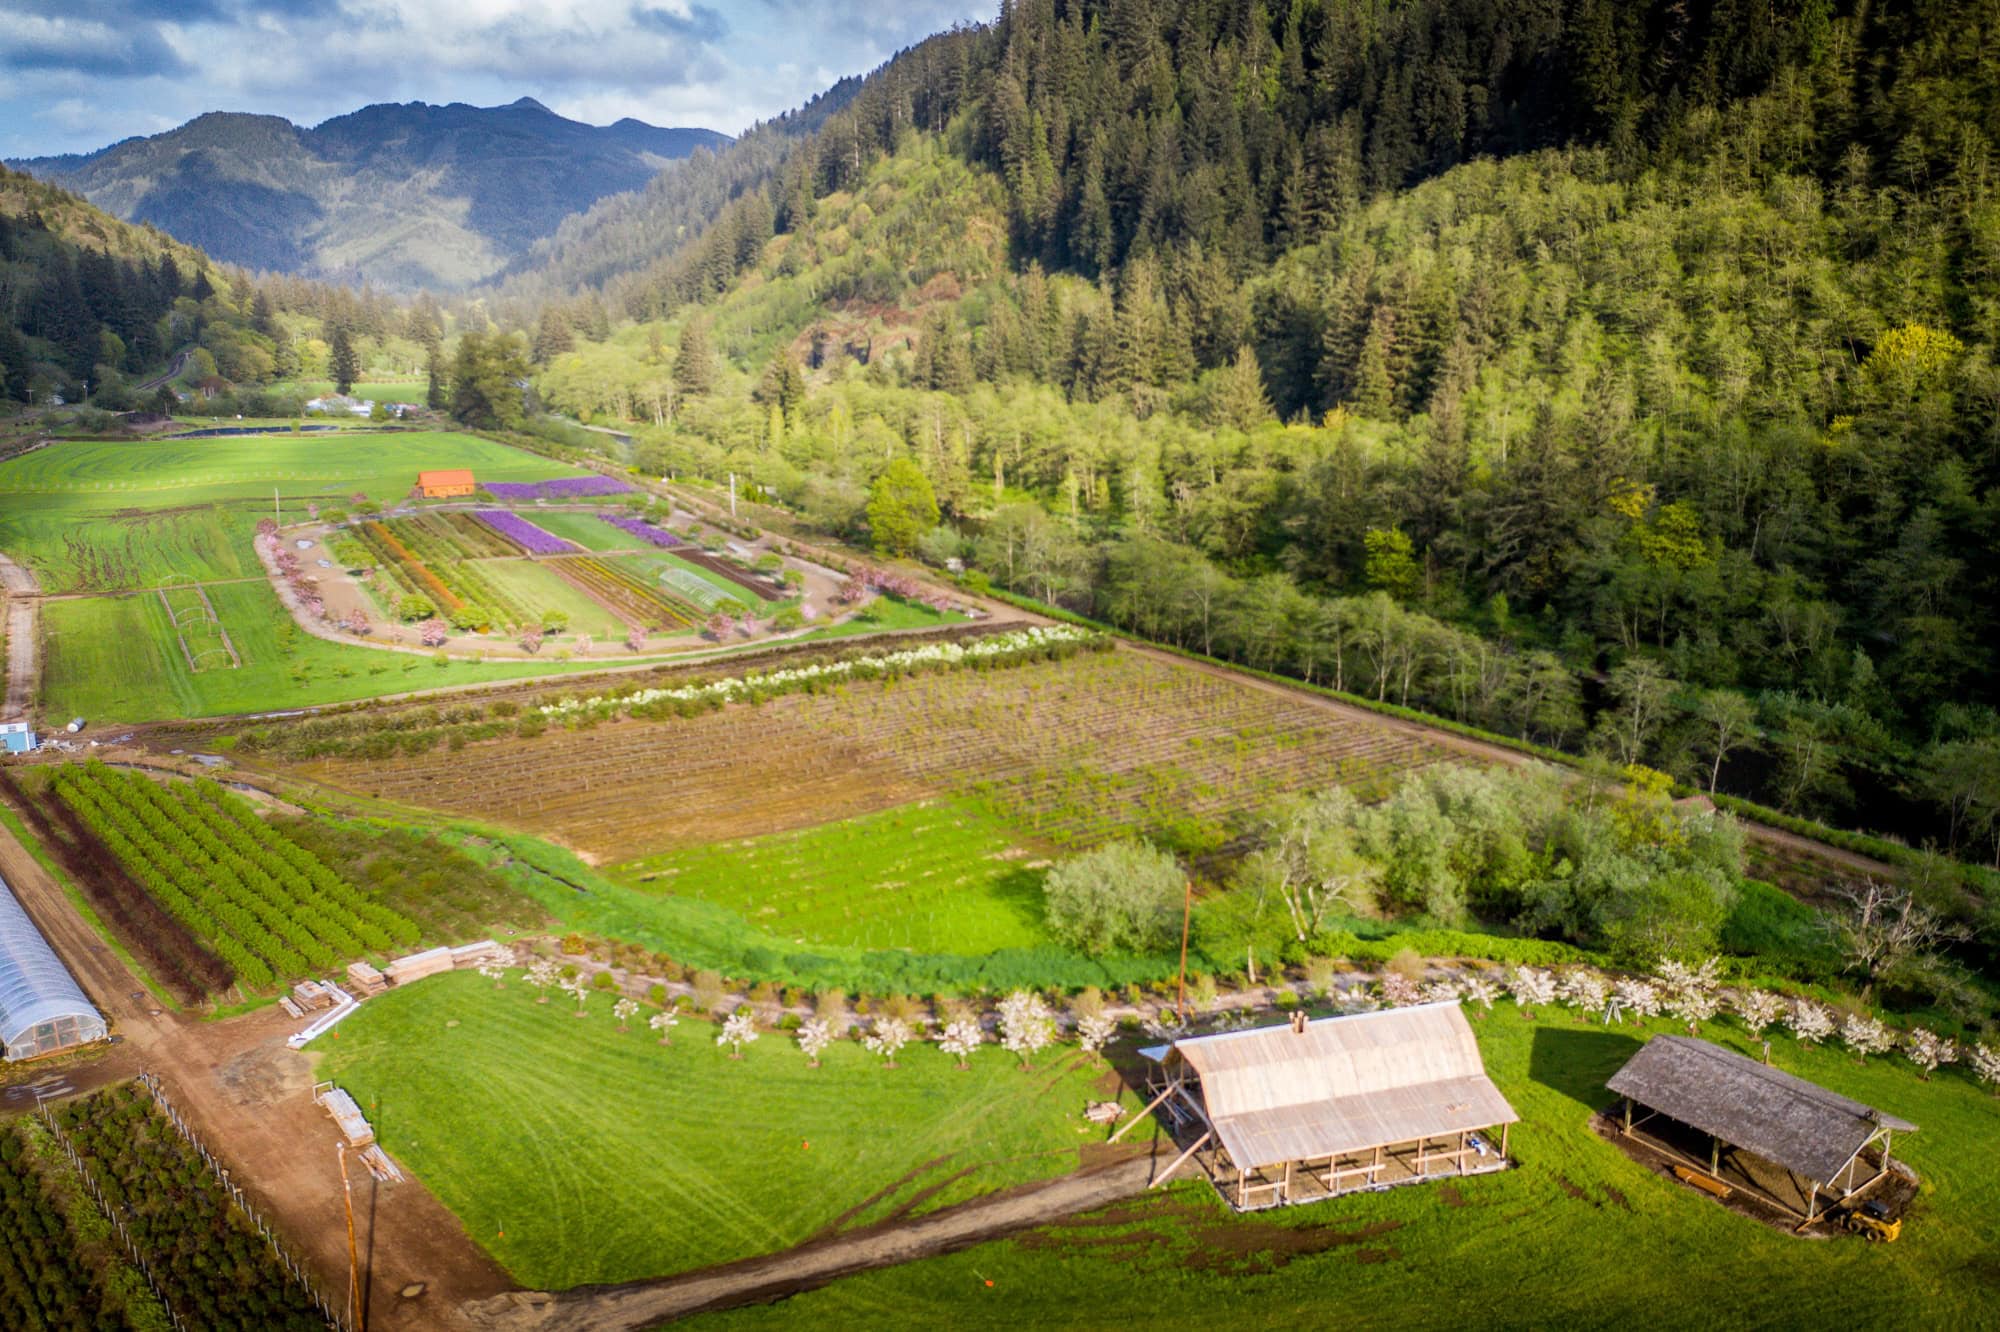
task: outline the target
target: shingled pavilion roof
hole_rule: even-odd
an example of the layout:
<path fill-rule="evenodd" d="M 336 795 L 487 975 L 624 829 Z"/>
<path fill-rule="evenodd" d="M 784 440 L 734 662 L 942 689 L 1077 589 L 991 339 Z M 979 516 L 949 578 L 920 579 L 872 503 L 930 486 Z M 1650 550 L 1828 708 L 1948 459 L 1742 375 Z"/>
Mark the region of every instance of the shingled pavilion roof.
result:
<path fill-rule="evenodd" d="M 1610 1091 L 1777 1164 L 1819 1185 L 1830 1182 L 1879 1130 L 1915 1131 L 1916 1125 L 1704 1040 L 1666 1035 L 1654 1037 L 1607 1082 Z"/>

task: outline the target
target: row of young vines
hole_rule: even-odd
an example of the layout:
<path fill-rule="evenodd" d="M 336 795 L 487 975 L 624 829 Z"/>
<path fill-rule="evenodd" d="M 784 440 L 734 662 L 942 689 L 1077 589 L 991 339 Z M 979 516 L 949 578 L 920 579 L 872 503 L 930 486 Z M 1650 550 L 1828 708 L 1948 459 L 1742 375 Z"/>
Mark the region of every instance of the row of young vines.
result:
<path fill-rule="evenodd" d="M 262 822 L 247 803 L 207 780 L 168 786 L 95 763 L 56 769 L 52 790 L 162 904 L 227 963 L 241 983 L 254 988 L 334 969 L 345 960 L 416 943 L 419 933 L 416 923 L 367 897 L 308 852 Z"/>
<path fill-rule="evenodd" d="M 101 1293 L 82 1262 L 62 1212 L 33 1170 L 18 1125 L 0 1132 L 0 1326 L 19 1329 L 44 1328 L 54 1332 L 82 1332 L 127 1326 L 107 1309 Z"/>

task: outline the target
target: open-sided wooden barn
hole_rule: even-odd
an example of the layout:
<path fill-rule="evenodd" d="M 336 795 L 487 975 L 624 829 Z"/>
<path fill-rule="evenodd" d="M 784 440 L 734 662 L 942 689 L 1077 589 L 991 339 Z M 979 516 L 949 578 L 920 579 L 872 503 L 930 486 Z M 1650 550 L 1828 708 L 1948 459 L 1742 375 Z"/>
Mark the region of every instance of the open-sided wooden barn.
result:
<path fill-rule="evenodd" d="M 1199 1160 L 1226 1200 L 1241 1210 L 1322 1199 L 1353 1191 L 1439 1177 L 1484 1173 L 1507 1168 L 1507 1127 L 1519 1117 L 1487 1076 L 1470 1027 L 1457 1003 L 1444 1003 L 1308 1021 L 1300 1014 L 1286 1025 L 1181 1039 L 1142 1052 L 1156 1064 L 1151 1077 L 1154 1102 L 1188 1146 L 1156 1183 L 1191 1159 Z"/>
<path fill-rule="evenodd" d="M 1629 1137 L 1656 1120 L 1670 1121 L 1648 1132 L 1648 1145 L 1706 1171 L 1711 1180 L 1727 1175 L 1731 1187 L 1750 1189 L 1766 1201 L 1808 1222 L 1817 1216 L 1823 1197 L 1844 1201 L 1888 1173 L 1893 1133 L 1915 1131 L 1916 1125 L 1709 1042 L 1682 1036 L 1655 1036 L 1606 1083 L 1623 1099 L 1623 1130 Z M 1745 1152 L 1756 1161 L 1733 1160 Z M 1778 1168 L 1774 1171 L 1759 1168 L 1758 1161 Z M 1696 1153 L 1705 1145 L 1706 1160 Z"/>

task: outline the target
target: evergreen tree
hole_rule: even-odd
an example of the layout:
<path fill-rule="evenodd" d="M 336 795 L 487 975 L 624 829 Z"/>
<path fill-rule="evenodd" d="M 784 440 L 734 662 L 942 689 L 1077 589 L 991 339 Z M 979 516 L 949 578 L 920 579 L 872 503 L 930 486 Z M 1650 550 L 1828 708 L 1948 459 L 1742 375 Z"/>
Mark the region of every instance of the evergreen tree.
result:
<path fill-rule="evenodd" d="M 698 314 L 688 316 L 680 333 L 673 370 L 674 386 L 683 397 L 701 396 L 713 391 L 715 380 L 714 354 L 710 342 L 706 317 Z"/>
<path fill-rule="evenodd" d="M 358 355 L 346 328 L 338 325 L 332 335 L 329 357 L 330 370 L 338 393 L 345 395 L 351 392 L 360 372 Z"/>
<path fill-rule="evenodd" d="M 443 373 L 441 346 L 434 340 L 427 346 L 426 371 L 427 380 L 426 407 L 433 411 L 445 410 L 449 400 Z"/>

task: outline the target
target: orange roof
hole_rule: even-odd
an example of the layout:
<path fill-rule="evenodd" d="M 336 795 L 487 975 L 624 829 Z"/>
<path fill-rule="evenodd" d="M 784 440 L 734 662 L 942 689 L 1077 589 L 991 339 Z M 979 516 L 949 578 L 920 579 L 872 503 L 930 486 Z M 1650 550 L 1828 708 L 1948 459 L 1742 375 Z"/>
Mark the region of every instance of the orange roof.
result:
<path fill-rule="evenodd" d="M 426 486 L 457 485 L 469 485 L 474 483 L 473 473 L 468 469 L 448 469 L 444 470 L 420 471 L 418 479 L 419 485 Z"/>

